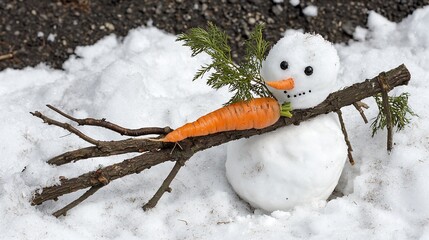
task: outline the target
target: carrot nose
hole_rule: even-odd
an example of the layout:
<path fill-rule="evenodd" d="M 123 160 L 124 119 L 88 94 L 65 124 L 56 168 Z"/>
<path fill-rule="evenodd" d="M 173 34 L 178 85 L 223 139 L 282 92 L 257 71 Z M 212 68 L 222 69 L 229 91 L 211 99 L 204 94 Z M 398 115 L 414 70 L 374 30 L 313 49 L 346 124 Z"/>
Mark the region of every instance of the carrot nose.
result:
<path fill-rule="evenodd" d="M 283 80 L 277 81 L 270 81 L 266 82 L 267 85 L 276 89 L 281 90 L 290 90 L 294 88 L 294 79 L 292 78 L 288 78 Z"/>

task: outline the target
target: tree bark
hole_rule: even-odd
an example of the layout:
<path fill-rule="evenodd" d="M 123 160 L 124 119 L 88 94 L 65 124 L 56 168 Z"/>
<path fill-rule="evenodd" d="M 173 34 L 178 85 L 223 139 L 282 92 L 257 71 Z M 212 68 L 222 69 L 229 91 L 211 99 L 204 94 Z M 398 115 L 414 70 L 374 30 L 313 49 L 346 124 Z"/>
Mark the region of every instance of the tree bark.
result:
<path fill-rule="evenodd" d="M 62 179 L 59 185 L 46 187 L 36 192 L 32 200 L 32 205 L 37 205 L 49 200 L 56 199 L 61 196 L 85 188 L 107 185 L 111 181 L 135 173 L 139 173 L 154 166 L 167 161 L 187 161 L 191 156 L 197 152 L 238 139 L 273 131 L 281 127 L 291 125 L 299 125 L 300 122 L 313 118 L 319 115 L 337 111 L 342 107 L 354 104 L 356 102 L 376 94 L 382 92 L 382 87 L 380 86 L 378 78 L 382 76 L 391 89 L 397 86 L 409 84 L 410 74 L 405 65 L 401 65 L 396 68 L 382 73 L 373 79 L 358 83 L 346 88 L 330 94 L 327 99 L 314 108 L 292 111 L 293 117 L 289 118 L 281 118 L 273 125 L 263 129 L 255 129 L 239 131 L 231 131 L 218 133 L 210 135 L 186 139 L 180 142 L 181 149 L 177 148 L 173 151 L 174 143 L 153 142 L 146 139 L 130 139 L 118 141 L 106 141 L 102 142 L 98 141 L 96 146 L 80 149 L 65 153 L 50 160 L 48 162 L 52 164 L 63 164 L 78 160 L 101 156 L 106 156 L 131 152 L 142 152 L 140 155 L 100 169 L 96 171 L 86 173 L 74 178 L 68 179 Z M 38 115 L 49 125 L 49 119 L 44 119 Z M 40 114 L 38 111 L 33 115 Z"/>

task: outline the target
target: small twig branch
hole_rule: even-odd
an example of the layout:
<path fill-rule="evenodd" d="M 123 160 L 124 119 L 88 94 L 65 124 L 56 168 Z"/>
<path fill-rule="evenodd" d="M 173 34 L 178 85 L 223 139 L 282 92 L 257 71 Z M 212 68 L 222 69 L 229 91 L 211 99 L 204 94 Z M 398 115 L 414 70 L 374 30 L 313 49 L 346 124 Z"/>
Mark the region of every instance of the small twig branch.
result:
<path fill-rule="evenodd" d="M 170 155 L 170 149 L 165 149 L 158 152 L 148 152 L 132 158 L 123 161 L 119 163 L 113 164 L 103 168 L 83 174 L 75 178 L 67 179 L 63 179 L 60 185 L 55 185 L 43 188 L 41 192 L 36 192 L 31 203 L 34 205 L 38 205 L 46 201 L 55 199 L 62 195 L 90 187 L 95 186 L 109 182 L 130 174 L 139 173 L 144 170 L 163 162 L 170 161 L 170 160 L 174 161 L 184 153 L 177 154 L 174 156 Z M 102 173 L 103 178 L 100 178 L 100 173 Z"/>
<path fill-rule="evenodd" d="M 393 147 L 393 125 L 390 106 L 388 100 L 388 93 L 391 89 L 388 83 L 387 82 L 387 77 L 385 72 L 383 72 L 378 75 L 377 79 L 379 83 L 381 88 L 381 92 L 383 108 L 386 117 L 387 133 L 387 149 L 390 153 Z"/>
<path fill-rule="evenodd" d="M 123 140 L 115 141 L 110 141 L 102 142 L 97 146 L 88 147 L 70 151 L 57 156 L 47 161 L 50 164 L 57 165 L 61 165 L 85 159 L 117 155 L 129 153 L 142 153 L 146 151 L 155 151 L 165 145 L 173 145 L 166 143 L 151 141 L 147 141 L 147 139 L 135 139 L 132 138 Z"/>
<path fill-rule="evenodd" d="M 384 91 L 378 82 L 381 75 L 387 84 L 392 88 L 401 85 L 407 85 L 410 79 L 410 74 L 408 70 L 403 64 L 370 80 L 358 83 L 329 95 L 325 101 L 313 108 L 293 111 L 293 118 L 282 118 L 273 125 L 263 129 L 253 129 L 247 130 L 222 132 L 205 136 L 186 139 L 180 142 L 183 150 L 171 151 L 174 144 L 169 143 L 155 142 L 142 139 L 130 139 L 118 141 L 104 141 L 98 142 L 94 140 L 94 144 L 99 143 L 98 146 L 80 149 L 63 154 L 49 161 L 54 164 L 62 164 L 73 161 L 100 156 L 107 156 L 132 152 L 145 152 L 137 156 L 109 166 L 100 169 L 96 171 L 86 173 L 74 178 L 62 180 L 60 185 L 46 187 L 34 194 L 32 204 L 37 205 L 49 200 L 56 199 L 60 196 L 83 189 L 106 184 L 114 180 L 131 174 L 140 172 L 167 161 L 181 161 L 184 163 L 197 152 L 235 140 L 269 132 L 281 127 L 291 125 L 296 125 L 303 121 L 313 118 L 319 115 L 337 111 L 345 106 L 351 105 L 356 102 Z M 160 190 L 163 194 L 171 182 L 168 176 L 163 185 Z M 39 117 L 49 124 L 54 122 L 42 117 L 42 113 L 36 112 Z M 170 173 L 172 180 L 180 167 L 178 166 Z M 69 131 L 77 135 L 81 132 L 75 132 Z M 63 126 L 60 122 L 57 126 Z"/>
<path fill-rule="evenodd" d="M 165 192 L 171 192 L 171 188 L 170 185 L 172 181 L 175 177 L 182 166 L 184 166 L 184 162 L 187 160 L 180 160 L 175 162 L 175 164 L 171 171 L 163 182 L 159 189 L 157 191 L 154 195 L 147 203 L 143 205 L 143 210 L 145 211 L 154 207 L 155 207 L 158 202 Z"/>
<path fill-rule="evenodd" d="M 365 124 L 369 123 L 368 122 L 368 121 L 363 109 L 362 108 L 368 109 L 369 107 L 368 105 L 360 101 L 353 103 L 353 105 L 356 109 L 357 110 L 358 110 L 361 116 L 364 121 Z"/>
<path fill-rule="evenodd" d="M 85 141 L 94 145 L 98 146 L 101 142 L 102 141 L 96 140 L 84 134 L 72 126 L 70 124 L 66 123 L 59 122 L 43 115 L 39 112 L 37 111 L 35 112 L 30 112 L 32 115 L 37 117 L 41 119 L 46 123 L 49 125 L 54 125 L 62 128 L 76 135 Z"/>
<path fill-rule="evenodd" d="M 12 59 L 14 57 L 14 53 L 12 52 L 6 54 L 0 55 L 0 61 L 6 60 L 8 59 Z"/>
<path fill-rule="evenodd" d="M 118 133 L 122 135 L 131 136 L 138 136 L 154 134 L 166 134 L 172 131 L 172 129 L 168 127 L 161 128 L 157 127 L 150 127 L 135 129 L 130 129 L 122 127 L 116 124 L 110 122 L 103 118 L 99 119 L 90 118 L 80 119 L 71 116 L 71 115 L 67 114 L 62 111 L 51 105 L 46 105 L 46 106 L 64 117 L 77 123 L 82 126 L 86 125 L 102 127 L 113 131 Z"/>
<path fill-rule="evenodd" d="M 342 133 L 343 131 L 344 139 L 345 140 L 348 150 L 347 148 L 348 154 L 348 158 L 351 165 L 354 165 L 355 163 L 354 158 L 353 160 L 352 152 L 353 150 L 351 144 L 349 140 L 347 131 L 345 125 L 342 115 L 342 111 L 340 109 L 336 111 L 336 112 L 338 116 L 341 127 Z"/>
<path fill-rule="evenodd" d="M 66 216 L 67 212 L 85 200 L 92 195 L 97 191 L 105 185 L 100 185 L 96 186 L 93 186 L 80 197 L 72 202 L 61 209 L 51 214 L 57 218 L 61 216 L 61 215 Z"/>

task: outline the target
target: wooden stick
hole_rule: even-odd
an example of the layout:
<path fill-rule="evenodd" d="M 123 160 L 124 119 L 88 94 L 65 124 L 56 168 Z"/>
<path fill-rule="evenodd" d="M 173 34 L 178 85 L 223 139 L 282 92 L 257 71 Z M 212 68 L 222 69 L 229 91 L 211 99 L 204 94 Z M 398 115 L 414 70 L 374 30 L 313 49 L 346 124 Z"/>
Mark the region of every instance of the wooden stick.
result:
<path fill-rule="evenodd" d="M 387 77 L 385 72 L 383 72 L 378 75 L 377 79 L 381 87 L 381 92 L 383 108 L 384 112 L 386 116 L 387 134 L 387 149 L 390 153 L 393 147 L 393 125 L 390 106 L 388 100 L 388 91 L 390 91 L 391 90 L 389 85 L 387 82 Z"/>
<path fill-rule="evenodd" d="M 100 144 L 101 141 L 97 140 L 94 139 L 84 134 L 69 124 L 67 123 L 58 122 L 58 121 L 52 119 L 45 116 L 39 112 L 37 111 L 33 112 L 30 112 L 32 115 L 42 119 L 43 121 L 49 125 L 54 125 L 62 128 L 76 135 L 89 143 L 96 145 L 96 146 Z"/>
<path fill-rule="evenodd" d="M 105 185 L 100 185 L 96 186 L 93 186 L 80 197 L 72 202 L 61 209 L 51 214 L 57 218 L 61 216 L 61 215 L 66 216 L 67 212 L 85 200 L 92 195 L 97 191 Z"/>
<path fill-rule="evenodd" d="M 356 109 L 357 110 L 358 110 L 361 116 L 364 121 L 365 125 L 366 123 L 367 125 L 368 121 L 365 114 L 363 109 L 362 108 L 368 109 L 369 107 L 368 105 L 362 102 L 358 101 L 358 102 L 353 103 L 353 105 Z"/>
<path fill-rule="evenodd" d="M 147 203 L 143 205 L 143 210 L 145 211 L 154 207 L 155 207 L 158 202 L 165 192 L 171 192 L 170 184 L 175 177 L 182 166 L 184 166 L 184 160 L 180 160 L 175 163 L 175 164 L 171 171 L 163 182 L 159 189 L 157 191 L 154 195 Z"/>
<path fill-rule="evenodd" d="M 343 133 L 345 142 L 346 142 L 348 153 L 348 158 L 351 165 L 354 165 L 355 163 L 354 158 L 353 160 L 352 152 L 353 150 L 350 142 L 348 138 L 348 134 L 345 125 L 342 115 L 342 111 L 341 110 L 337 110 L 336 112 L 338 116 L 341 127 L 341 129 Z"/>
<path fill-rule="evenodd" d="M 158 127 L 150 127 L 135 129 L 130 129 L 122 127 L 116 124 L 112 123 L 108 121 L 104 118 L 100 119 L 89 118 L 81 119 L 75 118 L 70 115 L 65 113 L 53 106 L 48 104 L 46 106 L 64 117 L 73 121 L 81 125 L 88 125 L 102 127 L 113 131 L 118 133 L 122 135 L 131 136 L 138 136 L 154 134 L 167 134 L 173 130 L 169 127 L 160 128 Z"/>
<path fill-rule="evenodd" d="M 12 51 L 11 53 L 7 53 L 7 54 L 0 55 L 0 61 L 10 59 L 14 57 L 14 53 Z"/>

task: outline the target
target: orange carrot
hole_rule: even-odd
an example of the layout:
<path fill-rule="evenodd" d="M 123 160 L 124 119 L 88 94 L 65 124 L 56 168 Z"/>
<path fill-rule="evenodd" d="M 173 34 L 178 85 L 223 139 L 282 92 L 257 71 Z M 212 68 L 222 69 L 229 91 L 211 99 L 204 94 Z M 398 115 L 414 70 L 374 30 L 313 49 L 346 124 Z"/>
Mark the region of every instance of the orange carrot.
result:
<path fill-rule="evenodd" d="M 273 124 L 280 118 L 280 113 L 281 113 L 279 104 L 276 99 L 265 97 L 267 98 L 257 98 L 244 102 L 238 102 L 221 108 L 201 117 L 194 122 L 188 123 L 177 129 L 171 132 L 161 139 L 156 139 L 156 141 L 171 142 L 177 142 L 190 137 L 202 136 L 214 133 L 233 130 L 260 129 L 264 128 Z"/>
<path fill-rule="evenodd" d="M 294 88 L 294 80 L 293 78 L 289 78 L 287 79 L 286 79 L 278 81 L 267 81 L 266 84 L 276 89 L 283 90 L 290 90 Z"/>

